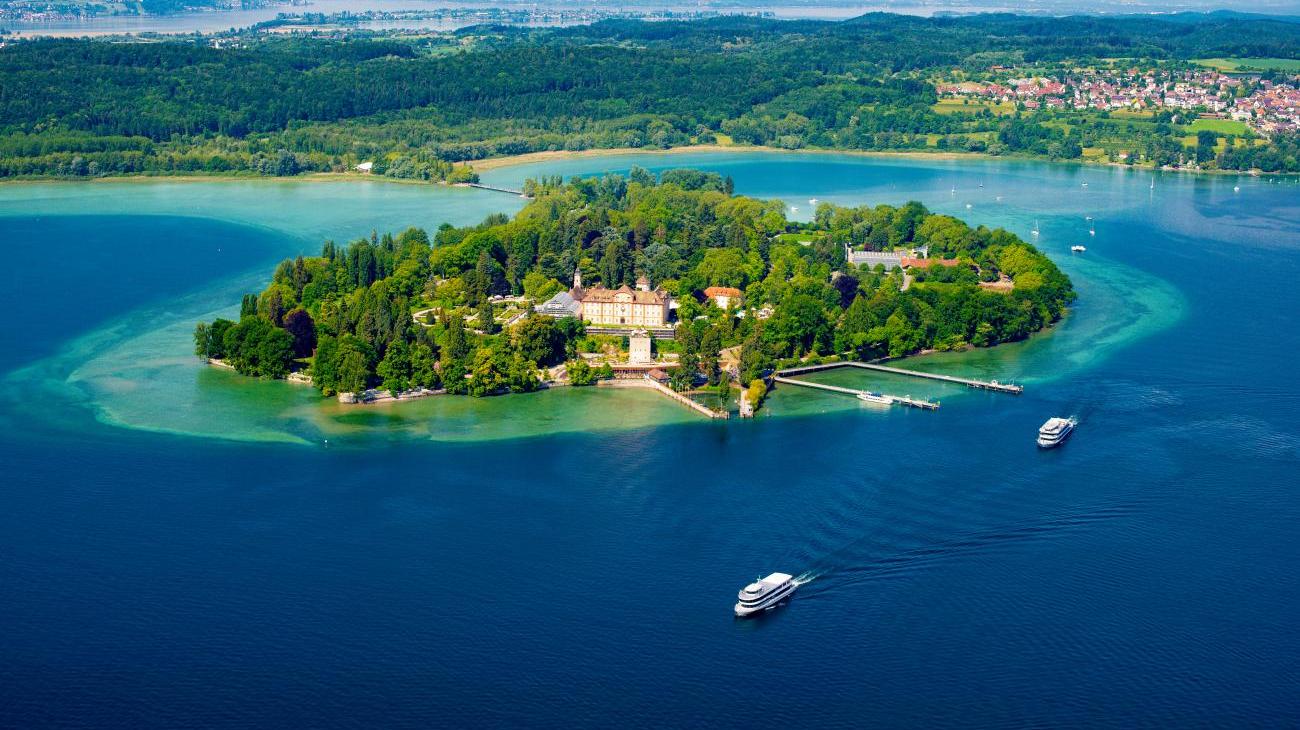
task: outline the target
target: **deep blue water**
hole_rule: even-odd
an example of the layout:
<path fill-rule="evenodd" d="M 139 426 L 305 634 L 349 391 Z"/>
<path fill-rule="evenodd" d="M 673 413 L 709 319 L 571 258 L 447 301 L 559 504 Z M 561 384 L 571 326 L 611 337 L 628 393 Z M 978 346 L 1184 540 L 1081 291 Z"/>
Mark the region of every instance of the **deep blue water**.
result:
<path fill-rule="evenodd" d="M 1171 179 L 1150 204 L 1113 204 L 1088 246 L 1096 271 L 1062 257 L 1082 291 L 1077 318 L 1023 357 L 1043 377 L 1018 398 L 983 393 L 946 400 L 940 413 L 834 414 L 451 445 L 365 437 L 327 448 L 229 443 L 105 427 L 84 414 L 23 428 L 0 405 L 0 684 L 0 726 L 348 726 L 866 726 L 1292 726 L 1300 724 L 1300 583 L 1295 579 L 1300 513 L 1300 376 L 1296 372 L 1300 221 L 1296 190 L 1248 180 L 1234 197 L 1230 181 Z M 802 160 L 721 164 L 744 192 L 807 199 L 799 184 L 837 177 L 865 203 L 919 196 L 937 209 L 963 211 L 961 199 L 946 200 L 950 180 L 1020 191 L 1021 209 L 989 212 L 983 198 L 965 215 L 1023 227 L 1040 213 L 1053 255 L 1079 230 L 1076 170 L 1036 166 L 822 168 Z M 1101 303 L 1107 261 L 1157 277 L 1182 295 L 1180 319 L 1048 376 Z M 758 621 L 735 622 L 729 609 L 741 584 L 772 569 L 816 575 L 788 606 Z M 1059 411 L 1081 415 L 1081 429 L 1063 448 L 1041 454 L 1031 441 L 1039 423 Z M 122 308 L 146 303 L 129 288 L 104 290 L 82 270 L 83 301 L 110 290 Z M 1092 195 L 1146 189 L 1145 180 L 1112 180 L 1090 170 Z M 25 361 L 23 338 L 6 334 L 6 363 Z M 68 338 L 82 328 L 59 318 Z M 47 264 L 76 267 L 74 255 Z"/>
<path fill-rule="evenodd" d="M 247 270 L 252 261 L 273 262 L 277 244 L 282 248 L 285 237 L 246 226 L 174 216 L 80 215 L 17 217 L 3 221 L 5 264 L 0 293 L 0 311 L 5 311 L 6 325 L 0 332 L 0 371 L 6 371 L 27 360 L 50 353 L 68 334 L 84 331 L 143 304 L 176 297 L 193 290 L 195 280 L 213 280 Z"/>

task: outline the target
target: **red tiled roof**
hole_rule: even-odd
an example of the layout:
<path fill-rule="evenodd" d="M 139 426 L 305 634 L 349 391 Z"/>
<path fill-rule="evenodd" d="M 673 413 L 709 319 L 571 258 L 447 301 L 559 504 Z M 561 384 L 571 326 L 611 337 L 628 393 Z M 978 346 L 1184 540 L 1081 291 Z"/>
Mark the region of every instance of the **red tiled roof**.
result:
<path fill-rule="evenodd" d="M 703 290 L 706 297 L 713 298 L 720 296 L 733 297 L 737 297 L 743 295 L 740 289 L 729 287 L 720 287 L 712 286 Z"/>

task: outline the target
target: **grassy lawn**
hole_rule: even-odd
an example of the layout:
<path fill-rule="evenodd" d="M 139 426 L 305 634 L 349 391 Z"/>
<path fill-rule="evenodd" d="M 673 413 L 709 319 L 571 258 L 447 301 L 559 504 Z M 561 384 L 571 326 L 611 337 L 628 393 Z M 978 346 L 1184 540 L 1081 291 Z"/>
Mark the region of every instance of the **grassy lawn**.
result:
<path fill-rule="evenodd" d="M 1242 72 L 1275 70 L 1291 72 L 1300 71 L 1300 59 L 1266 58 L 1213 58 L 1194 60 L 1195 63 L 1224 72 Z"/>
<path fill-rule="evenodd" d="M 1130 110 L 1120 109 L 1111 111 L 1110 115 L 1112 119 L 1127 119 L 1150 120 L 1154 118 L 1154 112 L 1146 111 Z"/>
<path fill-rule="evenodd" d="M 1249 129 L 1246 123 L 1229 119 L 1197 119 L 1187 127 L 1188 131 L 1193 134 L 1200 131 L 1212 131 L 1221 134 L 1245 135 Z"/>
<path fill-rule="evenodd" d="M 944 98 L 933 106 L 935 112 L 941 114 L 969 113 L 974 114 L 986 109 L 992 110 L 995 115 L 1009 115 L 1014 113 L 1016 108 L 1013 102 L 997 102 L 977 100 L 971 100 L 960 98 Z"/>
<path fill-rule="evenodd" d="M 778 242 L 789 244 L 796 244 L 811 243 L 818 234 L 812 233 L 782 233 L 775 237 Z"/>

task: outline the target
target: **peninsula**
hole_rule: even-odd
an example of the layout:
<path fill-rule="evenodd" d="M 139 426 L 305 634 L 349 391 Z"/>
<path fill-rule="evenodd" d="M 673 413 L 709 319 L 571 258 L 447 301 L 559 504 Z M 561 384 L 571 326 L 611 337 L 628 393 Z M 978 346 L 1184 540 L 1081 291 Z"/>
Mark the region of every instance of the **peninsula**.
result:
<path fill-rule="evenodd" d="M 733 195 L 731 180 L 710 172 L 672 169 L 659 175 L 635 167 L 627 177 L 529 180 L 525 192 L 533 198 L 513 219 L 497 214 L 470 228 L 441 227 L 431 236 L 419 229 L 361 239 L 344 246 L 326 241 L 319 256 L 290 258 L 278 264 L 265 291 L 244 295 L 239 321 L 221 319 L 195 327 L 195 353 L 249 375 L 279 378 L 302 372 L 324 395 L 345 394 L 346 400 L 444 393 L 483 396 L 563 384 L 581 386 L 612 377 L 649 381 L 666 390 L 750 388 L 749 403 L 761 402 L 765 375 L 775 368 L 839 358 L 867 361 L 931 350 L 954 350 L 1022 339 L 1058 320 L 1075 295 L 1067 277 L 1035 247 L 1003 229 L 972 228 L 956 218 L 929 213 L 921 204 L 848 208 L 822 203 L 809 223 L 787 221 L 783 203 Z"/>

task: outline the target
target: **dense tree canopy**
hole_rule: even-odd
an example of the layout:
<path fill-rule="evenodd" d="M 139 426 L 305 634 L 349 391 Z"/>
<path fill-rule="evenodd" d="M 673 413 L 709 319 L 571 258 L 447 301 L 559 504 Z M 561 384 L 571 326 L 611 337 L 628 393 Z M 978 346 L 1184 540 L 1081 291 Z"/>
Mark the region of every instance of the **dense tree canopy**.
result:
<path fill-rule="evenodd" d="M 221 319 L 195 328 L 196 353 L 225 361 L 247 374 L 279 377 L 298 359 L 309 359 L 314 383 L 323 393 L 354 392 L 376 385 L 394 391 L 442 386 L 451 392 L 479 395 L 532 390 L 540 385 L 539 369 L 564 364 L 578 383 L 591 382 L 592 368 L 573 361 L 578 350 L 589 345 L 581 322 L 520 312 L 503 330 L 495 313 L 501 296 L 556 291 L 576 267 L 587 282 L 615 287 L 646 275 L 678 299 L 678 386 L 687 387 L 698 378 L 721 382 L 720 350 L 740 345 L 741 377 L 746 384 L 778 359 L 837 354 L 861 358 L 897 357 L 929 348 L 952 349 L 1021 339 L 1057 320 L 1074 296 L 1069 280 L 1040 251 L 1003 229 L 972 228 L 953 217 L 932 214 L 919 204 L 849 208 L 822 204 L 809 225 L 786 221 L 783 204 L 727 194 L 728 181 L 714 173 L 669 170 L 660 178 L 635 167 L 628 177 L 528 181 L 535 199 L 512 219 L 496 214 L 475 227 L 442 227 L 432 239 L 422 230 L 365 238 L 342 247 L 327 241 L 319 255 L 280 262 L 265 291 L 245 298 L 239 323 Z M 904 278 L 902 271 L 853 267 L 847 260 L 844 247 L 878 249 L 927 249 L 935 263 Z M 714 284 L 742 288 L 745 305 L 721 310 L 699 295 Z"/>
<path fill-rule="evenodd" d="M 157 172 L 284 174 L 347 169 L 369 160 L 377 174 L 425 180 L 467 179 L 470 174 L 452 163 L 540 150 L 677 146 L 731 137 L 734 142 L 791 148 L 908 149 L 932 146 L 1072 158 L 1110 122 L 1091 127 L 1056 124 L 1041 114 L 1002 118 L 936 113 L 931 69 L 1016 62 L 1125 58 L 1174 59 L 1235 55 L 1300 56 L 1300 25 L 1268 20 L 1211 16 L 1047 19 L 998 15 L 938 19 L 875 14 L 841 23 L 727 17 L 693 22 L 606 22 L 569 29 L 468 29 L 468 51 L 428 53 L 415 41 L 361 34 L 347 40 L 240 36 L 240 43 L 218 50 L 201 39 L 142 43 L 52 40 L 13 43 L 0 50 L 0 176 L 37 175 L 87 176 Z M 1218 164 L 1290 169 L 1297 165 L 1293 141 L 1226 153 Z M 1140 138 L 1148 159 L 1162 159 L 1158 139 L 1180 147 L 1176 129 L 1109 130 Z"/>

